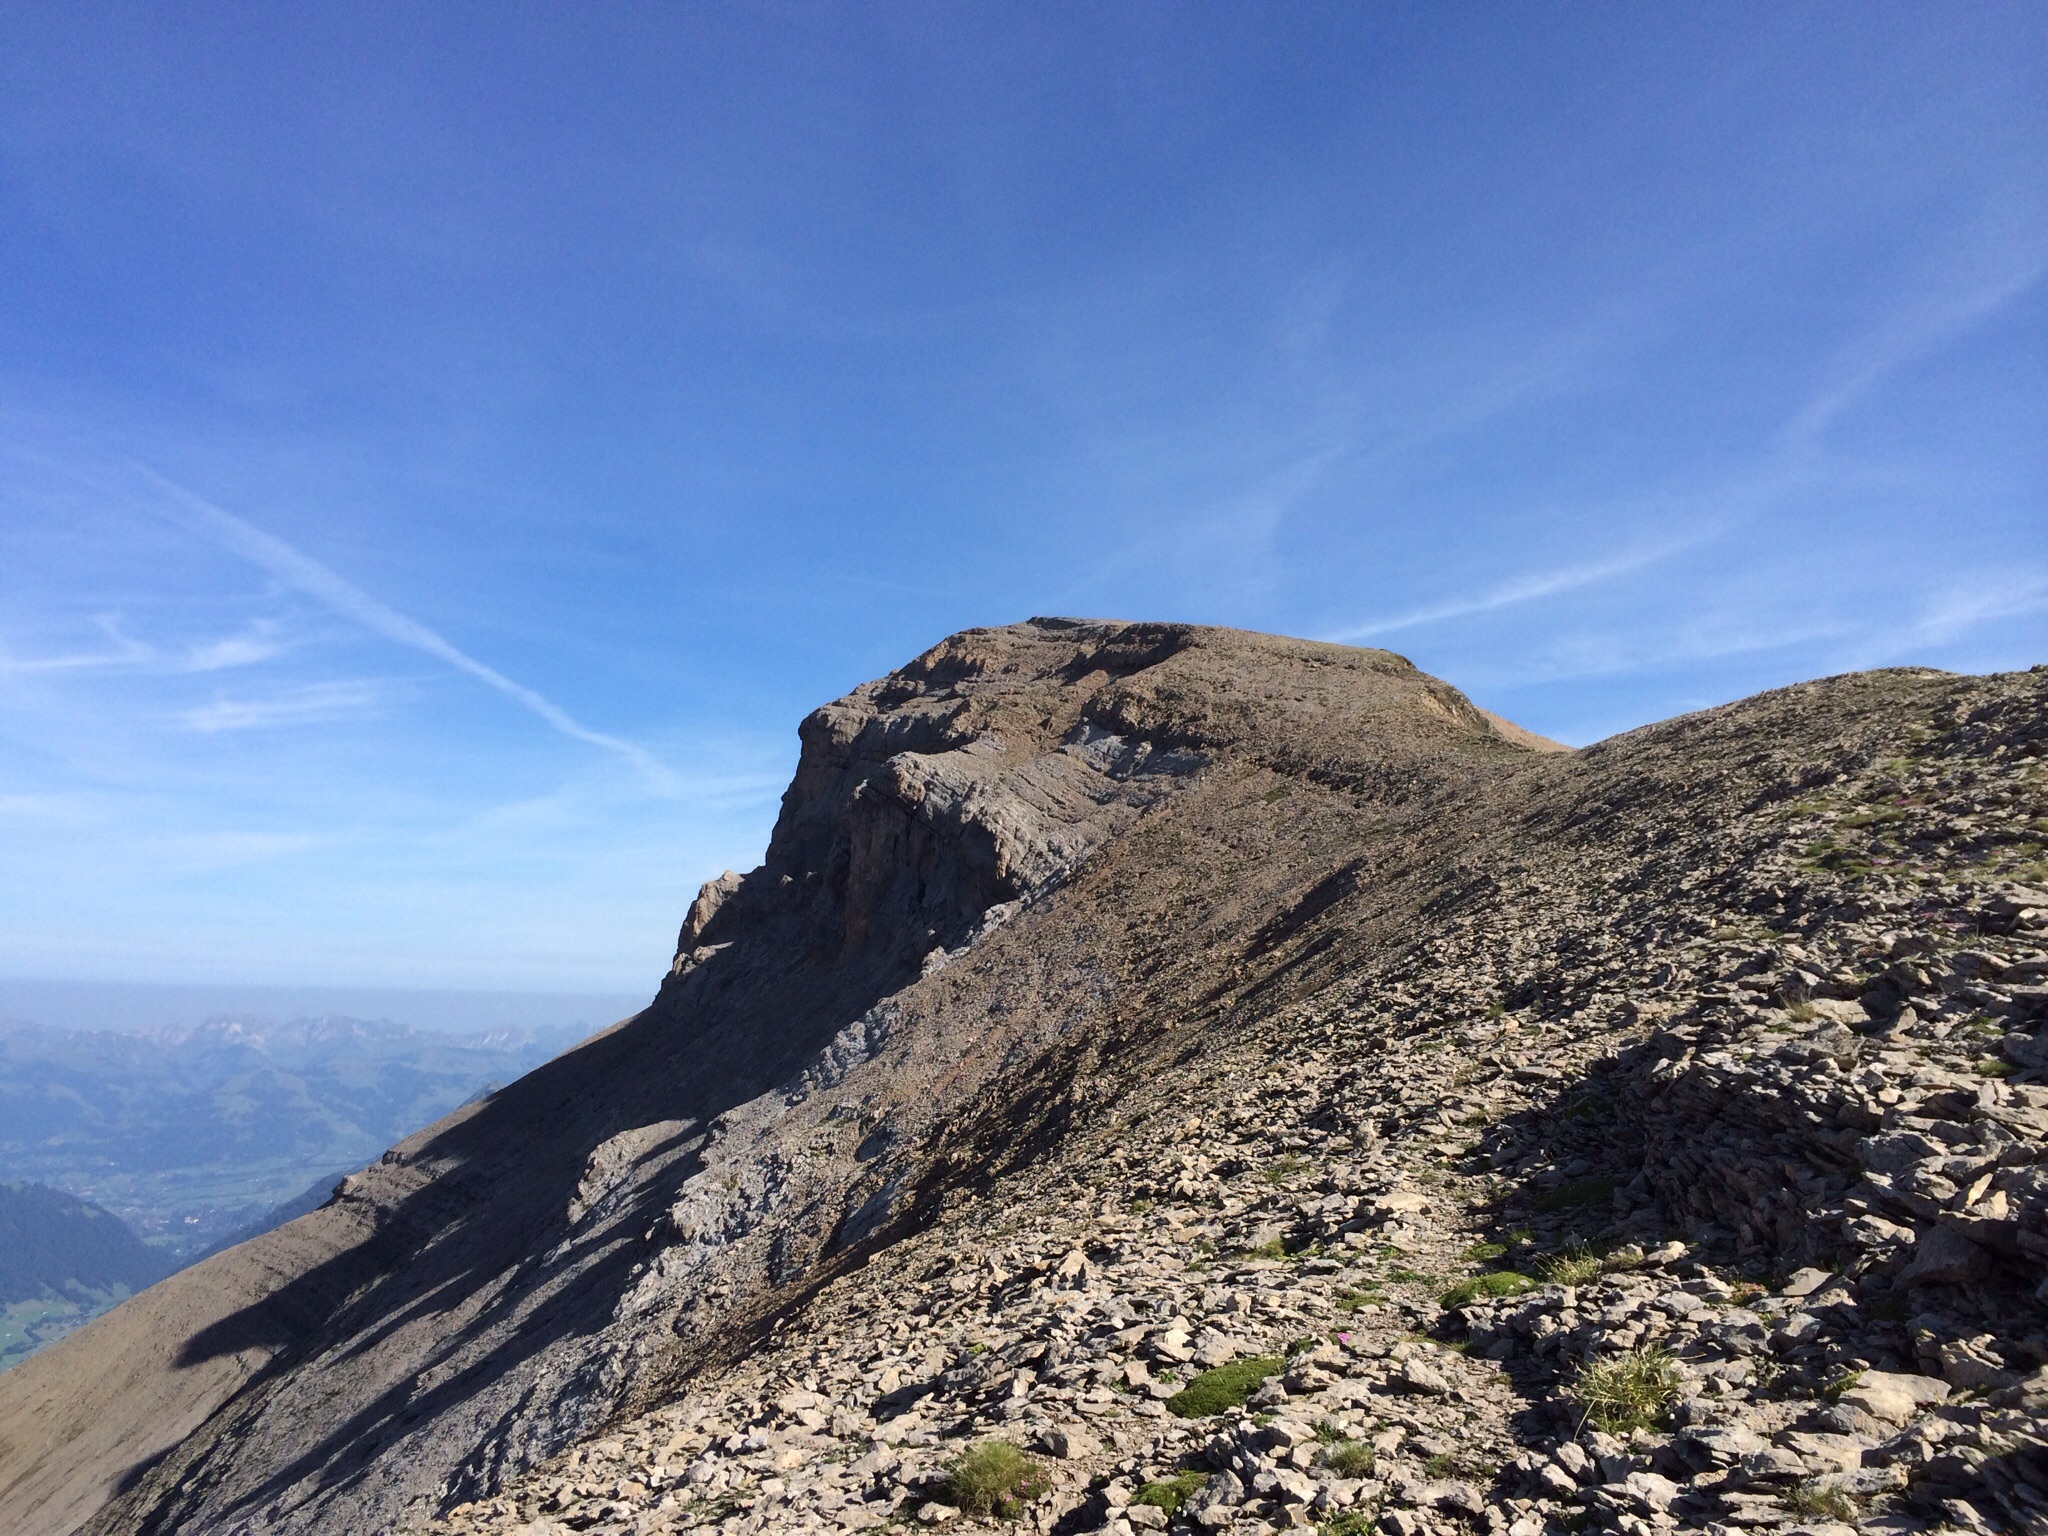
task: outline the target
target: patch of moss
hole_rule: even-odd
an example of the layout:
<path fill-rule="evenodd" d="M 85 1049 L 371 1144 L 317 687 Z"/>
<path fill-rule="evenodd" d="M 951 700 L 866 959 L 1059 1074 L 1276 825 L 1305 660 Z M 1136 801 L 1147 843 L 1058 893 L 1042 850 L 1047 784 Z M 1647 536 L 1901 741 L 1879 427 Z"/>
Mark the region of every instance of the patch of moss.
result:
<path fill-rule="evenodd" d="M 1614 1179 L 1605 1177 L 1589 1177 L 1570 1181 L 1540 1198 L 1537 1202 L 1538 1209 L 1549 1211 L 1559 1211 L 1609 1202 L 1616 1186 Z"/>
<path fill-rule="evenodd" d="M 1179 1512 L 1188 1499 L 1198 1492 L 1207 1479 L 1201 1472 L 1189 1471 L 1144 1484 L 1133 1498 L 1132 1503 L 1160 1508 L 1170 1516 Z"/>
<path fill-rule="evenodd" d="M 1527 1276 L 1511 1270 L 1498 1270 L 1471 1277 L 1451 1287 L 1439 1296 L 1439 1305 L 1447 1310 L 1457 1310 L 1479 1299 L 1513 1296 L 1534 1288 L 1537 1282 Z"/>
<path fill-rule="evenodd" d="M 1280 1357 L 1260 1356 L 1237 1360 L 1201 1373 L 1182 1390 L 1166 1400 L 1165 1406 L 1170 1413 L 1183 1418 L 1207 1417 L 1240 1406 L 1269 1378 L 1283 1369 L 1285 1363 Z"/>

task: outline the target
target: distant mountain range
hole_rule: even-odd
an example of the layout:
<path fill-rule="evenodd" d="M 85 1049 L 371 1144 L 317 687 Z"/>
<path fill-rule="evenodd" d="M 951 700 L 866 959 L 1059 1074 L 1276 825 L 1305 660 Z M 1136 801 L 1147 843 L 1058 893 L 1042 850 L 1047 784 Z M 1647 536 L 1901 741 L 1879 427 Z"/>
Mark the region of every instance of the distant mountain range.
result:
<path fill-rule="evenodd" d="M 493 1086 L 509 1082 L 573 1043 L 583 1030 L 500 1029 L 457 1036 L 394 1023 L 334 1016 L 286 1021 L 227 1014 L 194 1027 L 131 1032 L 63 1029 L 0 1018 L 0 1178 L 45 1183 L 120 1216 L 169 1261 L 184 1262 L 273 1223 L 278 1207 L 311 1208 L 334 1178 L 378 1156 L 385 1147 Z"/>

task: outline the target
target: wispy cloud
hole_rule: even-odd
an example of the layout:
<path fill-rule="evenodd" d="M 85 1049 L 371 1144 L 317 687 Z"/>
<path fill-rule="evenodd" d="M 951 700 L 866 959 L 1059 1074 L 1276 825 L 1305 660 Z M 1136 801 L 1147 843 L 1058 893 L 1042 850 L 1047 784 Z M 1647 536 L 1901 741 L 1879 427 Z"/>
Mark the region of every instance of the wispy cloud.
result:
<path fill-rule="evenodd" d="M 1940 649 L 1962 643 L 1989 626 L 2048 610 L 2048 571 L 2025 570 L 2014 573 L 1968 572 L 1918 605 L 1902 605 L 1875 616 L 1859 606 L 1803 615 L 1790 623 L 1775 613 L 1776 601 L 1735 596 L 1679 625 L 1650 632 L 1598 632 L 1559 637 L 1510 664 L 1478 667 L 1463 680 L 1476 688 L 1518 688 L 1683 669 L 1738 658 L 1801 651 L 1800 673 L 1811 676 L 1889 665 L 1937 662 Z"/>
<path fill-rule="evenodd" d="M 121 630 L 117 616 L 103 613 L 94 617 L 93 623 L 105 635 L 108 645 L 98 649 L 45 656 L 14 656 L 0 648 L 0 675 L 83 671 L 142 665 L 158 659 L 153 648 L 127 635 Z"/>
<path fill-rule="evenodd" d="M 1848 664 L 1862 666 L 1925 659 L 1928 651 L 1955 644 L 1987 625 L 2048 611 L 2048 571 L 2021 568 L 2002 572 L 1981 571 L 1963 575 L 1932 593 L 1905 624 L 1891 623 L 1865 637 Z"/>
<path fill-rule="evenodd" d="M 212 672 L 253 665 L 272 659 L 284 651 L 285 646 L 278 636 L 276 623 L 266 620 L 256 620 L 245 632 L 190 647 L 179 659 L 178 670 L 196 673 Z"/>
<path fill-rule="evenodd" d="M 428 627 L 394 609 L 283 540 L 153 472 L 137 467 L 137 472 L 174 504 L 178 519 L 291 588 L 317 600 L 332 611 L 376 635 L 427 654 L 504 695 L 565 736 L 615 754 L 634 765 L 664 793 L 673 793 L 677 782 L 669 769 L 637 744 L 588 728 L 550 699 L 467 654 Z"/>
<path fill-rule="evenodd" d="M 1713 614 L 1670 632 L 1577 635 L 1550 645 L 1524 662 L 1489 673 L 1483 669 L 1472 679 L 1473 686 L 1515 687 L 1571 682 L 1673 669 L 1741 657 L 1763 655 L 1841 640 L 1855 632 L 1849 621 L 1828 619 L 1806 622 L 1787 628 L 1759 627 L 1746 614 Z"/>
<path fill-rule="evenodd" d="M 1692 524 L 1692 533 L 1601 561 L 1527 573 L 1472 594 L 1343 628 L 1322 637 L 1345 644 L 1528 603 L 1594 586 L 1645 568 L 1753 520 L 1815 485 L 1842 485 L 1850 468 L 1826 460 L 1820 439 L 1842 415 L 1892 376 L 1982 323 L 2048 279 L 2048 253 L 2021 244 L 1996 252 L 1997 259 L 1966 280 L 1927 292 L 1859 335 L 1837 355 L 1832 372 L 1761 446 L 1753 465 L 1678 496 L 1652 495 L 1634 510 L 1663 524 Z M 1707 633 L 1678 633 L 1646 646 L 1594 646 L 1598 654 L 1537 664 L 1551 680 L 1600 676 L 1848 637 L 1858 625 L 1801 625 L 1733 638 Z M 1912 625 L 1893 628 L 1887 654 L 1903 655 L 1996 619 L 2020 616 L 2048 605 L 2048 585 L 2023 574 L 1959 589 Z"/>
<path fill-rule="evenodd" d="M 1527 573 L 1463 598 L 1453 599 L 1331 632 L 1321 638 L 1336 643 L 1348 643 L 1522 604 L 1597 585 L 1662 561 L 1701 541 L 1696 538 L 1642 549 L 1608 560 Z"/>
<path fill-rule="evenodd" d="M 1973 282 L 1925 291 L 1880 324 L 1867 329 L 1837 360 L 1834 378 L 1820 390 L 1787 422 L 1782 434 L 1783 446 L 1796 450 L 1814 443 L 1842 414 L 1892 374 L 1976 327 L 2048 278 L 2048 252 L 2034 245 L 1994 248 L 1989 261 L 1992 270 L 1977 273 Z"/>
<path fill-rule="evenodd" d="M 170 653 L 126 633 L 117 614 L 94 615 L 93 622 L 109 642 L 101 648 L 42 656 L 17 656 L 0 649 L 0 675 L 98 671 L 127 671 L 173 673 L 208 673 L 259 664 L 282 653 L 286 647 L 272 621 L 258 620 L 241 633 L 198 643 Z"/>
<path fill-rule="evenodd" d="M 1290 514 L 1326 482 L 1331 472 L 1352 450 L 1348 440 L 1323 440 L 1301 446 L 1248 476 L 1248 483 L 1235 493 L 1184 514 L 1160 515 L 1116 551 L 1096 561 L 1045 599 L 1055 612 L 1092 601 L 1094 594 L 1144 573 L 1171 570 L 1185 578 L 1194 575 L 1213 590 L 1272 581 L 1267 559 L 1272 541 Z"/>
<path fill-rule="evenodd" d="M 307 685 L 256 698 L 220 699 L 177 713 L 174 718 L 184 729 L 204 733 L 272 728 L 317 723 L 361 712 L 377 704 L 381 691 L 370 682 L 333 682 Z"/>
<path fill-rule="evenodd" d="M 52 821 L 80 819 L 80 808 L 76 797 L 62 794 L 0 791 L 0 816 Z"/>

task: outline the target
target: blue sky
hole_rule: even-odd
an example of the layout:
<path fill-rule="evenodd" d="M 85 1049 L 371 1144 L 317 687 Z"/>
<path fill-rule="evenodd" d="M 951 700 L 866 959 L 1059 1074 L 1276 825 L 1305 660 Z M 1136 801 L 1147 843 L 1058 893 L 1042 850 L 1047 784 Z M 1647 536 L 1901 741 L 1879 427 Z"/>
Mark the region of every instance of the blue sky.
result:
<path fill-rule="evenodd" d="M 645 990 L 698 881 L 758 860 L 805 711 L 961 627 L 1051 613 L 1187 619 L 1389 646 L 1529 727 L 1575 743 L 1801 677 L 1890 663 L 1985 671 L 2048 660 L 2043 314 L 2048 295 L 2048 12 L 2036 5 L 665 5 L 13 5 L 0 12 L 0 974 L 115 980 Z"/>

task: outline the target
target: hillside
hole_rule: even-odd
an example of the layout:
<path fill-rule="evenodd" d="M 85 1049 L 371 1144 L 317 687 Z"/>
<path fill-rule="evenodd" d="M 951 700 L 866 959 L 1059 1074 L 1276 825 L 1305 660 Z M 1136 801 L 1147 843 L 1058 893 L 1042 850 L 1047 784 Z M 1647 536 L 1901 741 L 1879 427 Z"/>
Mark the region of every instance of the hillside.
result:
<path fill-rule="evenodd" d="M 320 1210 L 161 1284 L 0 1379 L 0 1524 L 22 1531 L 606 1530 L 794 1530 L 975 1519 L 946 1470 L 963 1448 L 1000 1434 L 1041 1458 L 1021 1514 L 1039 1531 L 1383 1526 L 1393 1532 L 1822 1525 L 1850 1514 L 1985 1530 L 2038 1525 L 2048 1500 L 2041 1280 L 2048 1253 L 2041 794 L 2048 672 L 1982 679 L 1894 671 L 1813 682 L 1566 753 L 1512 730 L 1389 654 L 1187 627 L 1037 621 L 958 636 L 804 721 L 802 758 L 761 869 L 708 885 L 687 917 L 672 973 L 649 1010 L 395 1148 Z M 1237 1393 L 1197 1373 L 1238 1363 Z"/>
<path fill-rule="evenodd" d="M 151 1249 L 109 1212 L 42 1185 L 0 1183 L 0 1334 L 0 1369 L 78 1326 L 108 1305 L 160 1279 L 170 1267 L 161 1253 Z"/>
<path fill-rule="evenodd" d="M 314 1182 L 372 1161 L 392 1141 L 440 1117 L 483 1089 L 515 1078 L 569 1044 L 572 1037 L 517 1030 L 458 1035 L 342 1016 L 281 1021 L 249 1015 L 223 1015 L 192 1028 L 127 1031 L 65 1029 L 0 1018 L 0 1177 L 46 1183 L 110 1209 L 171 1258 L 186 1262 L 239 1235 Z"/>

